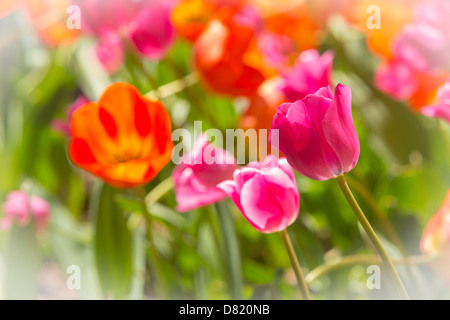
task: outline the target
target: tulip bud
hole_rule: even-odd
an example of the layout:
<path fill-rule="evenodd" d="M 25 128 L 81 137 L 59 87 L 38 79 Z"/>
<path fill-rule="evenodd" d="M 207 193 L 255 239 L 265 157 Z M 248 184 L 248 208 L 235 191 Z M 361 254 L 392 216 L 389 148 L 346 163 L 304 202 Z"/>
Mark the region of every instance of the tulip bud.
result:
<path fill-rule="evenodd" d="M 294 103 L 285 103 L 279 107 L 272 123 L 272 131 L 270 137 L 272 145 L 283 153 L 292 167 L 302 174 L 312 179 L 320 181 L 331 179 L 352 170 L 358 162 L 360 151 L 360 145 L 353 121 L 351 110 L 351 90 L 346 86 L 339 84 L 336 89 L 335 96 L 333 96 L 329 87 L 322 88 L 316 93 Z M 273 136 L 279 134 L 279 146 L 273 145 L 276 140 Z"/>
<path fill-rule="evenodd" d="M 299 208 L 299 194 L 293 170 L 284 158 L 278 160 L 275 156 L 269 155 L 264 163 L 258 162 L 252 162 L 246 167 L 235 171 L 233 181 L 225 181 L 217 186 L 227 194 L 240 210 L 251 225 L 257 230 L 263 233 L 271 233 L 284 230 L 295 221 L 298 216 Z"/>

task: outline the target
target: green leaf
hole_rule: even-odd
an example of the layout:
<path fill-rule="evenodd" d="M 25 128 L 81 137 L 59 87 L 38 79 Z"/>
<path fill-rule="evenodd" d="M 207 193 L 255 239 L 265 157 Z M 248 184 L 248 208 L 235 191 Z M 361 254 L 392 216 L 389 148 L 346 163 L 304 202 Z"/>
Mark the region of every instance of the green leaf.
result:
<path fill-rule="evenodd" d="M 100 283 L 105 295 L 117 299 L 123 299 L 127 297 L 130 291 L 131 287 L 133 265 L 132 248 L 132 236 L 130 230 L 128 230 L 126 218 L 118 205 L 114 200 L 119 191 L 107 185 L 100 184 L 94 187 L 93 206 L 93 210 L 96 214 L 96 221 L 94 242 L 95 252 L 95 260 Z"/>

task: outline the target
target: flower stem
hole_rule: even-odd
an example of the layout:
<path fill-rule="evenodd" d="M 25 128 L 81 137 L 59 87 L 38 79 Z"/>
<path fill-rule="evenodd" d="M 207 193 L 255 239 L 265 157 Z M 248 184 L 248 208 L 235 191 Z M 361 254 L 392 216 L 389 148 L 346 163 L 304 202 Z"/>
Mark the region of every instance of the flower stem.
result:
<path fill-rule="evenodd" d="M 344 175 L 341 175 L 336 178 L 339 185 L 344 195 L 348 202 L 368 236 L 372 244 L 376 250 L 385 266 L 386 267 L 393 282 L 395 282 L 398 289 L 399 295 L 404 299 L 409 299 L 409 296 L 391 259 L 387 253 L 377 235 L 358 204 L 351 191 L 348 185 Z"/>
<path fill-rule="evenodd" d="M 354 189 L 366 202 L 370 207 L 377 220 L 382 224 L 384 230 L 391 240 L 397 247 L 401 252 L 402 256 L 407 256 L 407 251 L 404 245 L 395 229 L 385 214 L 379 207 L 376 201 L 371 192 L 369 192 L 365 186 L 361 183 L 347 176 L 346 178 L 348 185 Z"/>
<path fill-rule="evenodd" d="M 305 279 L 306 283 L 310 284 L 316 281 L 323 276 L 335 270 L 349 266 L 360 264 L 367 265 L 383 263 L 379 256 L 371 255 L 349 255 L 351 256 L 342 257 L 331 260 L 321 265 L 314 269 L 306 275 Z M 426 264 L 432 261 L 436 257 L 430 256 L 419 255 L 417 256 L 411 256 L 398 258 L 392 260 L 394 264 L 399 265 L 413 265 Z"/>
<path fill-rule="evenodd" d="M 287 251 L 294 271 L 297 279 L 298 286 L 304 299 L 311 300 L 311 298 L 309 290 L 302 272 L 301 267 L 298 260 L 296 255 L 290 238 L 288 233 L 286 229 L 280 232 L 281 236 Z"/>

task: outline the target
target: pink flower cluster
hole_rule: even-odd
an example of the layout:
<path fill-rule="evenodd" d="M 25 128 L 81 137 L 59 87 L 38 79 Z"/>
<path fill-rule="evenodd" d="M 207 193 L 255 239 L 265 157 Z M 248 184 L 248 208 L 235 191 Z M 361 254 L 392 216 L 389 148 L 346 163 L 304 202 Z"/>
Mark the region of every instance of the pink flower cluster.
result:
<path fill-rule="evenodd" d="M 170 19 L 170 15 L 173 1 L 151 0 L 77 0 L 73 2 L 80 7 L 82 16 L 82 31 L 98 38 L 97 56 L 108 71 L 114 72 L 121 66 L 126 48 L 130 46 L 140 54 L 150 59 L 157 60 L 163 57 L 174 42 L 176 33 Z"/>
<path fill-rule="evenodd" d="M 424 115 L 443 118 L 448 121 L 449 117 L 448 103 L 447 99 L 448 83 L 444 84 L 445 80 L 450 78 L 450 30 L 450 3 L 445 0 L 430 0 L 417 4 L 415 18 L 412 23 L 406 25 L 394 39 L 391 45 L 393 50 L 393 59 L 384 62 L 376 69 L 375 84 L 377 88 L 398 100 L 410 100 L 414 108 L 419 109 Z M 415 96 L 421 96 L 419 103 L 413 101 Z M 430 106 L 425 106 L 434 100 L 437 104 Z M 436 98 L 436 90 L 440 86 Z"/>
<path fill-rule="evenodd" d="M 3 204 L 2 209 L 4 216 L 0 223 L 0 230 L 10 230 L 16 220 L 18 226 L 23 227 L 29 224 L 33 217 L 37 231 L 42 233 L 46 228 L 50 215 L 50 205 L 43 199 L 36 196 L 30 196 L 26 193 L 22 191 L 14 191 L 9 194 L 5 203 Z"/>

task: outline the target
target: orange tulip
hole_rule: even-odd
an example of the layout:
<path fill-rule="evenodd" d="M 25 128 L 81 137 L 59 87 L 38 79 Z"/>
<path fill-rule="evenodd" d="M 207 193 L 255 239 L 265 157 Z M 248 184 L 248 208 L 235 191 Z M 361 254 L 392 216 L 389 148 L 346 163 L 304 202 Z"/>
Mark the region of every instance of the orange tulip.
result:
<path fill-rule="evenodd" d="M 430 264 L 430 267 L 445 281 L 450 285 L 450 273 L 448 272 L 450 264 L 450 190 L 449 190 L 442 205 L 439 209 L 433 216 L 425 228 L 420 244 L 421 251 L 425 254 L 433 255 L 438 258 Z"/>
<path fill-rule="evenodd" d="M 312 19 L 311 14 L 306 2 L 301 2 L 295 6 L 290 5 L 290 8 L 285 10 L 279 9 L 280 3 L 275 1 L 273 2 L 267 2 L 271 5 L 262 10 L 265 11 L 265 19 L 266 29 L 274 33 L 284 35 L 290 38 L 297 45 L 298 52 L 318 47 L 319 41 L 322 31 L 318 23 Z"/>
<path fill-rule="evenodd" d="M 172 12 L 172 22 L 176 29 L 179 35 L 191 42 L 195 42 L 202 32 L 211 18 L 212 18 L 215 12 L 222 7 L 239 8 L 244 2 L 244 0 L 181 0 Z"/>
<path fill-rule="evenodd" d="M 255 35 L 255 28 L 246 24 L 241 24 L 236 20 L 237 11 L 228 7 L 223 7 L 217 11 L 200 36 L 195 43 L 194 52 L 194 59 L 196 68 L 201 78 L 210 89 L 216 92 L 233 96 L 250 96 L 254 94 L 259 86 L 265 79 L 262 71 L 252 65 L 245 57 L 249 55 Z"/>
<path fill-rule="evenodd" d="M 258 141 L 262 138 L 260 130 L 266 130 L 267 134 L 265 137 L 267 140 L 267 145 L 266 150 L 268 154 L 270 154 L 271 148 L 268 139 L 273 119 L 276 113 L 276 109 L 283 103 L 288 102 L 279 88 L 281 85 L 282 79 L 278 77 L 273 77 L 273 78 L 266 80 L 258 89 L 255 95 L 249 98 L 249 107 L 240 120 L 240 127 L 245 130 L 252 129 L 256 130 L 258 137 Z M 260 155 L 259 145 L 261 145 L 259 142 L 257 146 L 249 146 L 251 148 L 250 153 L 256 160 L 256 155 Z M 258 157 L 258 158 L 259 162 L 265 160 Z"/>
<path fill-rule="evenodd" d="M 109 87 L 97 103 L 88 103 L 77 110 L 73 115 L 71 123 L 71 140 L 69 148 L 69 153 L 74 164 L 97 176 L 112 186 L 123 188 L 130 188 L 143 185 L 153 179 L 163 168 L 170 161 L 173 144 L 171 140 L 171 125 L 170 118 L 164 107 L 159 101 L 151 100 L 143 96 L 131 85 L 123 83 L 116 83 Z"/>

